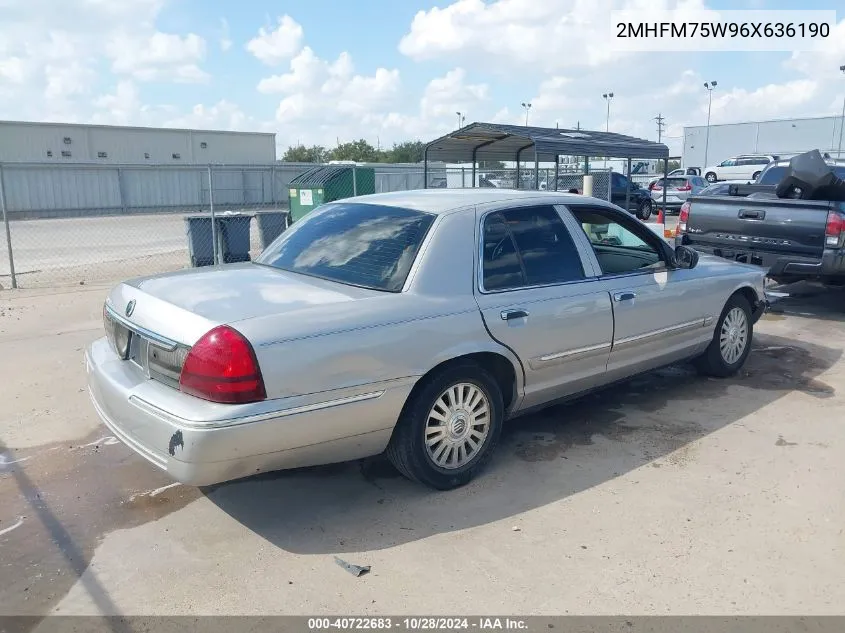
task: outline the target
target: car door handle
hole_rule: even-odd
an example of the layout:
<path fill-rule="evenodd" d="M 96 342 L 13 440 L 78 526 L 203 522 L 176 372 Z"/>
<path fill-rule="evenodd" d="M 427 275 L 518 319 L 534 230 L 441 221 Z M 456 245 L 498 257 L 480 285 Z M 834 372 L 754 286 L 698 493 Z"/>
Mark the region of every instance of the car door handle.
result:
<path fill-rule="evenodd" d="M 518 309 L 512 310 L 505 310 L 501 311 L 500 316 L 502 320 L 511 320 L 523 318 L 527 318 L 529 314 L 526 310 Z"/>
<path fill-rule="evenodd" d="M 741 209 L 738 214 L 739 219 L 754 219 L 763 220 L 765 217 L 765 210 L 755 210 Z"/>
<path fill-rule="evenodd" d="M 619 302 L 636 299 L 636 293 L 629 291 L 624 291 L 622 292 L 614 293 L 613 297 L 614 301 Z"/>

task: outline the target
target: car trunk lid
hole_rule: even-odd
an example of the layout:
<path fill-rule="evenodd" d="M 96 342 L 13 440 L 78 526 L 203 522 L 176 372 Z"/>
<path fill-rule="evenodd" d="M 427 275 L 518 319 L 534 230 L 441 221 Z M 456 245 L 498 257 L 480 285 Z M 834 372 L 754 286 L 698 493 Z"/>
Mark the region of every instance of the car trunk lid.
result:
<path fill-rule="evenodd" d="M 338 305 L 359 299 L 385 293 L 318 279 L 255 264 L 243 264 L 187 270 L 124 282 L 110 292 L 104 308 L 104 326 L 114 349 L 125 360 L 135 364 L 141 373 L 178 388 L 179 375 L 189 349 L 205 334 L 217 326 L 272 315 L 291 315 L 317 306 Z"/>

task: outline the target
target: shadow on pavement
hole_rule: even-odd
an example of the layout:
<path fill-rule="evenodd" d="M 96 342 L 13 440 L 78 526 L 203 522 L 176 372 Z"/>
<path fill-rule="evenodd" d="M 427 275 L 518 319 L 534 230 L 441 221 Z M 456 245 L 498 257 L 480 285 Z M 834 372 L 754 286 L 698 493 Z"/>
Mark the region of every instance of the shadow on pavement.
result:
<path fill-rule="evenodd" d="M 665 368 L 578 400 L 509 422 L 490 467 L 469 486 L 450 492 L 435 492 L 405 480 L 383 459 L 268 474 L 205 489 L 208 498 L 231 516 L 278 547 L 299 554 L 343 553 L 383 549 L 445 533 L 517 517 L 521 513 L 561 500 L 650 463 L 657 467 L 664 456 L 677 465 L 684 459 L 681 448 L 747 416 L 797 389 L 819 399 L 832 396 L 835 389 L 818 378 L 838 361 L 843 351 L 759 334 L 744 370 L 734 378 L 723 380 L 701 378 L 687 365 Z"/>
<path fill-rule="evenodd" d="M 763 318 L 770 320 L 784 319 L 788 316 L 795 316 L 841 322 L 845 322 L 845 287 L 824 286 L 805 282 L 797 283 L 767 288 L 767 292 L 771 293 L 770 299 L 772 303 L 769 311 Z"/>

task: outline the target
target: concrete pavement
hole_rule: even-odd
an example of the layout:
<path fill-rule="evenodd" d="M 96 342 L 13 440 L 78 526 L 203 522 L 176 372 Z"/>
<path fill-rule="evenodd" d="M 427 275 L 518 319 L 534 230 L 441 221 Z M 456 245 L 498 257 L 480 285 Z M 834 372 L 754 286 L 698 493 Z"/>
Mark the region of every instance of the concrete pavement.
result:
<path fill-rule="evenodd" d="M 437 494 L 399 478 L 390 466 L 379 460 L 275 474 L 201 490 L 177 485 L 113 439 L 98 423 L 85 393 L 81 348 L 97 336 L 105 285 L 68 292 L 0 293 L 0 381 L 2 385 L 0 491 L 0 614 L 363 614 L 619 614 L 839 614 L 845 601 L 845 427 L 841 423 L 845 381 L 844 293 L 802 288 L 783 298 L 758 326 L 754 351 L 741 375 L 729 380 L 703 380 L 686 367 L 668 368 L 598 394 L 509 424 L 495 459 L 482 477 L 462 490 Z M 334 555 L 373 570 L 357 579 L 336 565 Z"/>

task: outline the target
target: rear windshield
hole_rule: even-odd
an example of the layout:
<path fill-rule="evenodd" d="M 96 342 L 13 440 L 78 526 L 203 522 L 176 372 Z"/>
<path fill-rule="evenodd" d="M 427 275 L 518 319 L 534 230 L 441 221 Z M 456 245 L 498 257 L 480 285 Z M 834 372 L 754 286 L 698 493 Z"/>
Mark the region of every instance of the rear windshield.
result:
<path fill-rule="evenodd" d="M 317 209 L 298 222 L 293 229 L 284 233 L 254 261 L 279 269 L 372 289 L 394 292 L 400 292 L 421 245 L 435 218 L 432 214 L 400 208 L 356 203 L 334 203 Z"/>
<path fill-rule="evenodd" d="M 686 186 L 688 179 L 684 177 L 671 177 L 667 179 L 661 178 L 656 184 L 662 187 L 665 180 L 668 182 L 668 188 L 673 189 L 681 187 Z"/>
<path fill-rule="evenodd" d="M 755 184 L 770 185 L 777 185 L 780 181 L 788 169 L 788 165 L 784 165 L 782 166 L 774 166 L 764 171 Z M 837 177 L 841 179 L 845 179 L 845 165 L 838 165 L 834 167 L 834 172 Z"/>

